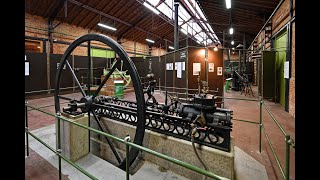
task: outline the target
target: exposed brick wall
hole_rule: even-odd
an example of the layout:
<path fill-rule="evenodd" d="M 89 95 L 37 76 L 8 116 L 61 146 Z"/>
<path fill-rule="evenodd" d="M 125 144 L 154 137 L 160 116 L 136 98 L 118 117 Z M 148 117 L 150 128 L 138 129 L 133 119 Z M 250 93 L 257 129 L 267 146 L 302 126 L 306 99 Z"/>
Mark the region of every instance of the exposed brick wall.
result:
<path fill-rule="evenodd" d="M 230 54 L 230 59 L 231 61 L 235 61 L 235 60 L 239 61 L 239 54 L 238 53 L 232 54 L 232 50 Z M 225 50 L 226 53 L 223 53 L 223 58 L 224 60 L 228 60 L 228 56 L 227 52 Z"/>
<path fill-rule="evenodd" d="M 293 22 L 292 25 L 292 47 L 291 45 L 292 49 L 291 60 L 292 60 L 291 65 L 291 75 L 289 89 L 289 113 L 293 116 L 295 117 L 295 22 Z"/>
<path fill-rule="evenodd" d="M 48 32 L 46 31 L 48 28 L 48 20 L 42 17 L 33 15 L 26 13 L 25 16 L 25 36 L 28 36 L 40 38 L 44 38 L 48 39 Z M 53 39 L 60 41 L 67 42 L 71 43 L 78 37 L 88 33 L 88 29 L 86 29 L 65 23 L 62 23 L 53 30 L 58 33 L 53 33 Z M 121 39 L 121 44 L 124 49 L 128 52 L 134 52 L 134 42 L 126 39 Z M 53 43 L 53 54 L 63 54 L 68 46 L 68 45 L 57 43 Z M 143 54 L 148 54 L 148 45 L 136 42 L 136 52 Z M 87 56 L 87 47 L 79 47 L 74 50 L 74 55 L 78 55 Z M 107 48 L 108 46 L 98 42 L 92 42 L 91 45 L 100 47 Z M 155 53 L 153 54 L 158 55 L 159 48 L 153 46 Z M 106 34 L 104 34 L 115 40 L 116 40 L 116 37 Z M 164 49 L 160 49 L 160 54 L 166 53 Z M 59 23 L 57 20 L 52 23 L 55 25 Z M 89 33 L 99 33 L 93 30 Z M 134 56 L 134 54 L 129 53 L 129 56 Z M 49 43 L 46 44 L 49 45 Z"/>
<path fill-rule="evenodd" d="M 153 47 L 152 48 L 151 55 L 154 56 L 160 56 L 165 54 L 167 52 L 163 49 L 158 50 L 160 49 L 159 48 Z"/>
<path fill-rule="evenodd" d="M 291 67 L 291 73 L 292 71 L 291 77 L 289 81 L 290 82 L 289 87 L 289 113 L 293 116 L 295 116 L 295 25 L 293 22 L 292 27 L 292 37 L 291 41 L 292 49 L 291 56 L 292 60 Z M 290 0 L 285 0 L 280 7 L 275 13 L 273 17 L 271 18 L 272 26 L 272 34 L 276 33 L 289 21 L 290 17 Z M 264 32 L 263 30 L 258 36 L 257 41 L 258 47 L 263 40 Z M 295 15 L 295 0 L 293 0 L 293 15 Z M 255 73 L 255 77 L 257 73 L 256 70 L 256 63 L 254 63 Z M 266 47 L 270 46 L 270 44 L 266 44 Z M 253 47 L 249 47 L 250 50 Z M 271 48 L 266 48 L 268 49 L 272 48 L 270 47 Z"/>
<path fill-rule="evenodd" d="M 276 12 L 272 18 L 272 29 L 273 33 L 276 33 L 284 24 L 288 22 L 289 18 L 290 10 L 290 0 L 285 0 L 280 7 Z"/>

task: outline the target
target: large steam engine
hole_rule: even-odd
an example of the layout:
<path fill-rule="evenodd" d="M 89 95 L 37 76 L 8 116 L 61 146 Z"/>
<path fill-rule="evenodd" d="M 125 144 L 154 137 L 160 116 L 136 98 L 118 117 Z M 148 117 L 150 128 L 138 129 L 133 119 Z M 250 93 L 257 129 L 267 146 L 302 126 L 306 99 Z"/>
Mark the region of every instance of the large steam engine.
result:
<path fill-rule="evenodd" d="M 100 119 L 104 117 L 136 126 L 136 131 L 133 140 L 135 144 L 142 145 L 145 129 L 148 129 L 159 133 L 193 142 L 192 144 L 196 143 L 229 152 L 230 150 L 230 132 L 232 129 L 232 111 L 228 109 L 218 108 L 215 104 L 215 96 L 207 93 L 208 87 L 204 86 L 200 94 L 200 85 L 198 93 L 191 98 L 183 100 L 176 97 L 171 97 L 169 102 L 169 95 L 165 92 L 165 102 L 160 104 L 153 95 L 156 84 L 152 73 L 148 74 L 149 81 L 149 85 L 144 92 L 140 78 L 132 61 L 120 45 L 112 39 L 106 36 L 97 34 L 88 34 L 78 38 L 68 47 L 61 60 L 57 72 L 55 86 L 55 109 L 57 114 L 63 113 L 69 115 L 76 116 L 87 113 L 89 117 L 96 121 L 100 130 L 106 132 L 104 125 Z M 119 56 L 121 60 L 117 60 L 94 93 L 90 95 L 90 81 L 88 81 L 87 87 L 87 91 L 85 91 L 76 76 L 67 59 L 73 50 L 83 42 L 97 41 L 105 44 L 111 47 Z M 99 95 L 100 91 L 103 87 L 120 62 L 122 62 L 132 80 L 136 101 L 128 101 L 109 96 Z M 80 90 L 82 97 L 78 99 L 72 99 L 60 95 L 60 85 L 62 69 L 66 65 Z M 105 137 L 119 164 L 118 167 L 124 170 L 126 167 L 126 159 L 120 158 L 119 153 L 109 139 Z M 130 165 L 134 162 L 140 151 L 132 147 L 129 152 L 128 161 Z M 61 108 L 60 98 L 69 101 L 68 107 Z M 88 63 L 88 72 L 90 72 L 90 63 Z M 144 94 L 148 95 L 145 101 Z M 88 73 L 88 79 L 90 79 L 90 73 Z"/>

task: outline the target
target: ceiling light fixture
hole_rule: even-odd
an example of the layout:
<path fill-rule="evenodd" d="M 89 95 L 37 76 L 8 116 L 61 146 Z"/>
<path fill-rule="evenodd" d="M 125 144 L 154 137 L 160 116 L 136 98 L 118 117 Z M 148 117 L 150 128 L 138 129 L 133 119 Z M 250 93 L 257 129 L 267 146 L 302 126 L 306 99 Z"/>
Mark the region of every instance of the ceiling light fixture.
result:
<path fill-rule="evenodd" d="M 143 5 L 158 15 L 161 13 L 149 4 L 150 3 L 145 2 L 144 1 Z"/>
<path fill-rule="evenodd" d="M 225 0 L 226 4 L 226 8 L 229 9 L 231 8 L 231 0 Z"/>
<path fill-rule="evenodd" d="M 145 40 L 151 43 L 155 43 L 156 42 L 150 39 L 147 39 Z"/>
<path fill-rule="evenodd" d="M 174 50 L 174 47 L 170 46 L 167 48 Z"/>
<path fill-rule="evenodd" d="M 233 27 L 230 27 L 229 32 L 229 34 L 233 34 L 234 30 Z"/>
<path fill-rule="evenodd" d="M 235 47 L 238 48 L 243 47 L 243 45 L 241 44 L 239 44 Z"/>
<path fill-rule="evenodd" d="M 101 23 L 98 23 L 98 26 L 105 27 L 103 28 L 109 29 L 114 31 L 118 30 L 115 28 Z"/>
<path fill-rule="evenodd" d="M 234 45 L 234 41 L 232 39 L 231 44 L 232 45 Z"/>

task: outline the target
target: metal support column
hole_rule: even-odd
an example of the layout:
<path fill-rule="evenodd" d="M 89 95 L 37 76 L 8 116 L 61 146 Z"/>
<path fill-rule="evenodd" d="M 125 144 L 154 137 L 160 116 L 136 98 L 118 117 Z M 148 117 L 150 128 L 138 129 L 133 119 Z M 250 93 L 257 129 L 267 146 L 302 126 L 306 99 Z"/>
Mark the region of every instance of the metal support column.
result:
<path fill-rule="evenodd" d="M 293 0 L 290 0 L 290 17 L 289 24 L 287 26 L 287 40 L 286 57 L 286 61 L 290 62 L 289 63 L 289 78 L 285 78 L 285 111 L 288 112 L 289 112 L 289 98 L 290 84 L 291 72 L 292 62 L 291 53 L 292 53 L 291 49 L 292 33 L 291 31 L 292 27 L 292 23 L 291 19 L 293 16 Z"/>
<path fill-rule="evenodd" d="M 205 79 L 208 83 L 208 47 L 206 47 L 205 50 Z"/>
<path fill-rule="evenodd" d="M 91 63 L 92 65 L 91 60 L 91 41 L 88 41 L 88 51 L 87 49 L 88 53 L 87 51 L 88 55 L 88 70 L 87 74 L 88 72 L 87 77 L 88 80 L 87 85 L 87 95 L 91 96 L 90 95 L 92 94 L 90 94 L 91 78 L 91 74 L 92 68 Z M 88 111 L 88 125 L 90 128 L 90 111 Z M 89 142 L 89 153 L 90 151 L 90 130 L 88 134 Z"/>
<path fill-rule="evenodd" d="M 245 51 L 242 51 L 243 55 L 243 65 L 246 69 L 246 50 L 245 52 L 246 46 L 246 35 L 244 32 L 243 37 L 243 50 Z"/>
<path fill-rule="evenodd" d="M 178 18 L 178 9 L 180 0 L 174 0 L 174 18 L 175 16 L 174 23 L 174 49 L 177 50 L 179 49 L 179 33 Z"/>

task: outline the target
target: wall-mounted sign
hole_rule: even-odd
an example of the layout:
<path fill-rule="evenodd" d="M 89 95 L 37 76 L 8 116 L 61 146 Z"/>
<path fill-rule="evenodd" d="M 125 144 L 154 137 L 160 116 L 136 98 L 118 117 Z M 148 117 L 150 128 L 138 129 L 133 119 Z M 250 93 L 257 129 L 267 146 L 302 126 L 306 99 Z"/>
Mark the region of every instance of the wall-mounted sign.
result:
<path fill-rule="evenodd" d="M 185 62 L 182 62 L 182 70 L 185 71 Z"/>
<path fill-rule="evenodd" d="M 214 72 L 214 63 L 209 63 L 209 70 L 207 71 L 211 72 Z"/>
<path fill-rule="evenodd" d="M 60 63 L 57 63 L 57 70 L 59 67 Z M 66 65 L 64 65 L 63 69 L 66 69 Z"/>
<path fill-rule="evenodd" d="M 222 67 L 218 67 L 217 70 L 217 75 L 220 75 L 218 76 L 222 75 Z"/>
<path fill-rule="evenodd" d="M 166 63 L 166 70 L 173 70 L 173 63 Z"/>
<path fill-rule="evenodd" d="M 193 75 L 199 75 L 201 70 L 201 63 L 193 63 Z"/>
<path fill-rule="evenodd" d="M 182 62 L 178 62 L 177 65 L 177 78 L 182 78 Z"/>
<path fill-rule="evenodd" d="M 180 51 L 180 60 L 187 58 L 186 57 L 186 51 L 182 51 L 181 53 Z"/>
<path fill-rule="evenodd" d="M 289 61 L 285 61 L 284 64 L 284 77 L 285 79 L 289 79 Z"/>
<path fill-rule="evenodd" d="M 29 62 L 25 62 L 25 76 L 29 76 Z"/>

